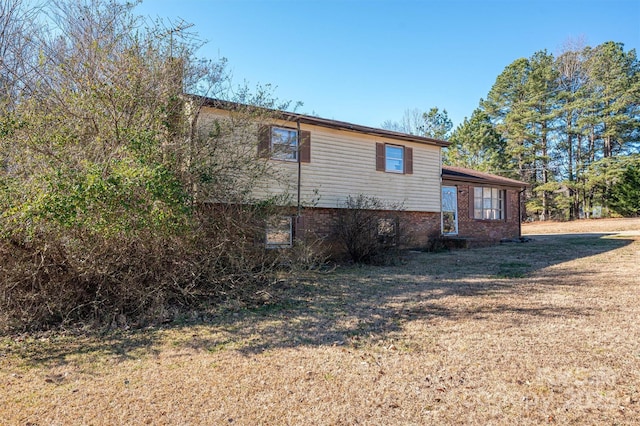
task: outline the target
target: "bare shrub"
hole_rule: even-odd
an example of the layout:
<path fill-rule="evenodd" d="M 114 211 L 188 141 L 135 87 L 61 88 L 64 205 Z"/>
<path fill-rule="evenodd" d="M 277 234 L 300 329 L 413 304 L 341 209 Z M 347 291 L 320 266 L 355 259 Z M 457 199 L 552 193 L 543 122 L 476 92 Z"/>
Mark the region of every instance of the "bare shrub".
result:
<path fill-rule="evenodd" d="M 400 222 L 398 215 L 394 213 L 402 210 L 402 206 L 391 203 L 386 203 L 376 197 L 360 194 L 356 196 L 350 196 L 339 206 L 341 209 L 334 222 L 334 238 L 341 244 L 351 260 L 357 263 L 363 263 L 382 264 L 394 261 L 399 253 L 399 248 L 406 245 L 407 241 Z"/>

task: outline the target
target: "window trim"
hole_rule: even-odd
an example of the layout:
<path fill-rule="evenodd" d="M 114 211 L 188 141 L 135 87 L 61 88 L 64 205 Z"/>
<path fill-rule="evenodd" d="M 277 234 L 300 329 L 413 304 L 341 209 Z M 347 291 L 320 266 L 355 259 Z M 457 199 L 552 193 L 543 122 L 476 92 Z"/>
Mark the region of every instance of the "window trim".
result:
<path fill-rule="evenodd" d="M 458 190 L 457 186 L 443 185 L 441 187 L 441 230 L 443 235 L 447 236 L 451 236 L 458 235 L 459 231 L 459 215 L 458 194 Z M 444 210 L 444 195 L 446 189 L 453 193 L 454 210 Z M 445 215 L 450 213 L 453 214 L 453 220 L 454 230 L 450 232 L 445 232 Z"/>
<path fill-rule="evenodd" d="M 311 163 L 311 132 L 307 130 L 298 130 L 290 127 L 274 125 L 259 125 L 257 134 L 258 138 L 257 151 L 258 157 L 270 160 L 287 162 L 292 163 L 298 162 L 301 163 Z M 273 155 L 272 132 L 273 127 L 297 132 L 297 159 L 280 159 Z"/>
<path fill-rule="evenodd" d="M 404 146 L 389 144 L 385 144 L 385 172 L 392 173 L 403 174 L 405 169 L 405 151 Z M 400 161 L 400 170 L 395 169 L 393 168 L 389 168 L 389 160 L 394 161 Z M 396 149 L 400 151 L 400 158 L 389 156 L 390 150 L 396 150 Z"/>
<path fill-rule="evenodd" d="M 505 189 L 493 186 L 474 186 L 470 192 L 473 197 L 470 204 L 470 215 L 474 220 L 491 221 L 506 221 L 506 206 L 507 192 Z M 485 207 L 486 200 L 490 200 L 491 207 Z M 482 197 L 477 198 L 476 191 L 480 191 Z M 490 191 L 490 197 L 485 197 L 486 190 Z M 490 217 L 494 216 L 494 212 L 497 212 L 499 217 Z M 494 205 L 494 201 L 497 201 L 497 209 Z M 479 202 L 480 208 L 475 207 Z M 494 195 L 494 190 L 497 195 L 497 199 Z M 476 214 L 480 212 L 479 216 Z"/>
<path fill-rule="evenodd" d="M 401 174 L 413 174 L 413 148 L 408 146 L 389 143 L 376 142 L 376 171 L 381 171 L 386 173 Z M 402 151 L 402 170 L 387 169 L 387 147 L 396 148 L 400 148 Z"/>
<path fill-rule="evenodd" d="M 300 154 L 300 135 L 296 129 L 278 126 L 271 126 L 269 133 L 269 143 L 270 157 L 272 160 L 293 162 L 299 162 Z M 275 143 L 274 140 L 274 131 L 284 131 L 295 134 L 295 144 Z M 277 145 L 286 146 L 287 150 L 284 149 L 279 153 L 293 154 L 293 158 L 284 157 L 286 158 L 278 157 Z"/>

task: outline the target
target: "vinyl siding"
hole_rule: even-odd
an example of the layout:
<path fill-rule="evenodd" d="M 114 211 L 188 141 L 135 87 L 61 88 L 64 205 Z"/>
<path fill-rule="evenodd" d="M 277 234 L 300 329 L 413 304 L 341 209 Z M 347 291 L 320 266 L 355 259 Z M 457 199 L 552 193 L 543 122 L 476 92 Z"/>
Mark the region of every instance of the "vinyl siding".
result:
<path fill-rule="evenodd" d="M 376 197 L 388 203 L 402 204 L 404 210 L 422 212 L 440 212 L 440 147 L 353 132 L 303 124 L 301 130 L 311 131 L 311 162 L 301 164 L 301 201 L 304 206 L 324 208 L 335 208 L 343 204 L 347 197 L 362 194 Z M 255 188 L 254 197 L 261 198 L 276 195 L 288 194 L 291 203 L 296 203 L 297 196 L 298 162 L 267 160 L 272 168 L 275 177 L 267 179 Z M 376 143 L 385 143 L 413 148 L 413 174 L 399 174 L 376 171 Z M 296 128 L 296 122 L 272 123 L 285 127 Z M 255 153 L 257 158 L 257 125 L 255 131 Z M 217 110 L 206 111 L 218 116 Z"/>
<path fill-rule="evenodd" d="M 402 203 L 405 210 L 412 211 L 427 211 L 436 212 L 440 210 L 440 148 L 424 144 L 401 142 L 391 139 L 313 126 L 302 126 L 311 132 L 311 162 L 302 166 L 301 194 L 304 202 L 309 203 L 316 199 L 315 207 L 334 208 L 342 204 L 349 195 L 354 196 L 362 194 L 379 198 L 390 203 Z M 376 142 L 413 147 L 413 174 L 399 174 L 376 171 Z"/>

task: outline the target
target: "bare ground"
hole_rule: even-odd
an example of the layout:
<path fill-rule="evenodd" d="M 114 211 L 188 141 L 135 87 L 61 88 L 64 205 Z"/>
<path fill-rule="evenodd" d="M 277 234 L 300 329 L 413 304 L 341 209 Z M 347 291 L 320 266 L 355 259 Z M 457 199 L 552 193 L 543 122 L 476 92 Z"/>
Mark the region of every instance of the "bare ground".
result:
<path fill-rule="evenodd" d="M 324 274 L 302 274 L 296 282 L 281 283 L 272 289 L 272 303 L 255 310 L 230 309 L 213 316 L 185 318 L 183 324 L 133 331 L 121 331 L 100 335 L 65 333 L 0 337 L 0 425 L 132 424 L 353 425 L 425 424 L 532 425 L 640 425 L 640 235 L 640 222 L 624 221 L 588 222 L 581 227 L 562 228 L 573 235 L 534 235 L 532 242 L 441 253 L 411 253 L 402 265 L 390 267 L 351 267 Z M 560 231 L 534 224 L 524 228 L 529 235 Z M 601 234 L 574 235 L 582 230 Z"/>

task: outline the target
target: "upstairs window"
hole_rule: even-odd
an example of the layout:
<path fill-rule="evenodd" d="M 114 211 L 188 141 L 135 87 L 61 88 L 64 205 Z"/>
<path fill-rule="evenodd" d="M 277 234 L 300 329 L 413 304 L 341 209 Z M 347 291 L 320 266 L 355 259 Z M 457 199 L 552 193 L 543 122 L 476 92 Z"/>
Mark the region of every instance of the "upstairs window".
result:
<path fill-rule="evenodd" d="M 385 145 L 385 172 L 404 173 L 404 148 L 400 146 L 389 145 Z"/>
<path fill-rule="evenodd" d="M 298 133 L 296 130 L 278 127 L 271 127 L 271 134 L 270 146 L 271 150 L 271 158 L 273 159 L 289 161 L 298 161 Z"/>
<path fill-rule="evenodd" d="M 407 147 L 400 145 L 377 143 L 376 146 L 376 170 L 390 173 L 407 174 L 413 174 L 413 151 L 411 147 Z"/>
<path fill-rule="evenodd" d="M 474 192 L 473 215 L 474 219 L 491 220 L 503 220 L 505 216 L 505 191 L 497 188 L 487 187 L 475 187 Z"/>
<path fill-rule="evenodd" d="M 311 162 L 311 136 L 309 131 L 301 130 L 299 133 L 296 129 L 276 126 L 260 126 L 258 133 L 258 154 L 260 157 L 283 161 L 307 163 Z"/>

